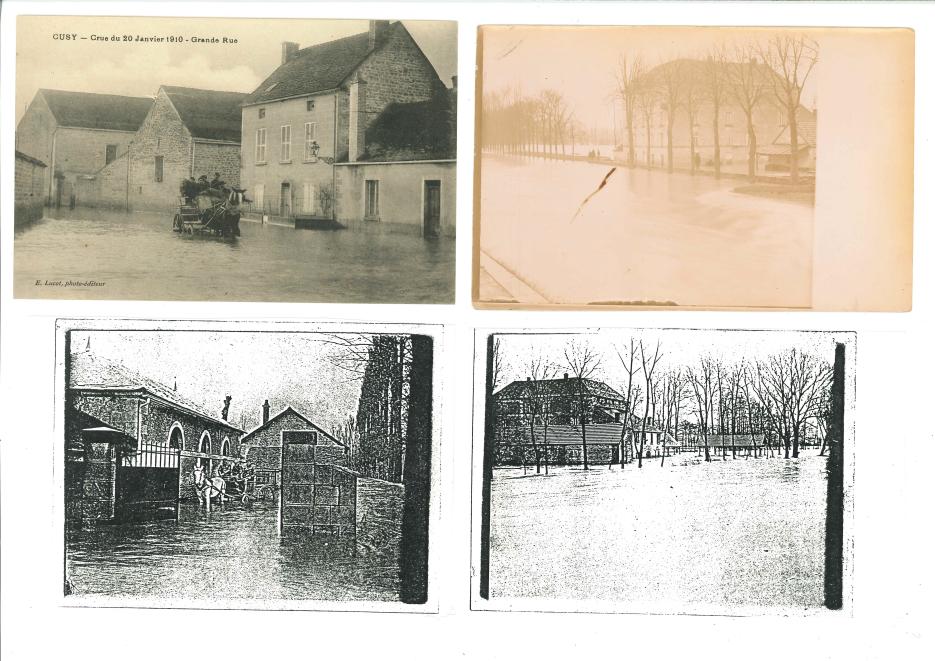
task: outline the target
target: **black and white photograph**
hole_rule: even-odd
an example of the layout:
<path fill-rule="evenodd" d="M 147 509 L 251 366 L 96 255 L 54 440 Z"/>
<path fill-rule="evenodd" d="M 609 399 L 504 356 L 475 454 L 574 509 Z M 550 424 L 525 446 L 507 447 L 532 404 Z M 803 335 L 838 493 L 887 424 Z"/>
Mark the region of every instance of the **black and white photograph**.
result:
<path fill-rule="evenodd" d="M 220 330 L 160 324 L 151 329 L 91 326 L 60 321 L 65 384 L 62 466 L 65 544 L 64 602 L 82 605 L 172 605 L 311 608 L 380 608 L 379 603 L 426 605 L 428 598 L 428 563 L 433 417 L 435 337 L 430 326 L 415 334 L 350 324 L 327 331 L 297 327 L 242 330 L 232 323 Z"/>
<path fill-rule="evenodd" d="M 19 16 L 17 23 L 15 173 L 14 296 L 22 298 L 114 299 L 396 303 L 450 303 L 454 302 L 457 78 L 457 25 L 443 21 Z"/>
<path fill-rule="evenodd" d="M 856 221 L 833 201 L 845 191 L 855 199 L 876 195 L 892 206 L 883 221 L 888 244 L 911 243 L 911 217 L 897 208 L 911 196 L 912 31 L 898 30 L 488 25 L 479 28 L 478 187 L 475 198 L 479 243 L 475 248 L 475 304 L 505 307 L 660 307 L 774 309 L 906 309 L 906 280 L 911 281 L 911 252 L 869 252 L 888 264 L 865 289 L 891 291 L 890 299 L 873 303 L 866 293 L 854 301 L 826 276 L 835 264 L 856 266 L 848 252 L 824 247 L 824 232 L 851 238 Z M 840 126 L 865 126 L 859 148 L 844 154 Z M 866 118 L 879 105 L 888 105 L 890 123 L 884 128 Z M 877 60 L 865 68 L 854 56 L 873 48 Z M 845 185 L 821 188 L 824 178 L 848 178 Z M 850 84 L 850 75 L 874 81 L 867 89 Z M 876 184 L 857 188 L 861 176 L 871 177 Z M 888 184 L 898 180 L 908 191 Z"/>
<path fill-rule="evenodd" d="M 476 609 L 602 611 L 713 614 L 803 613 L 846 608 L 848 601 L 846 515 L 851 477 L 854 333 L 711 330 L 603 329 L 591 332 L 509 332 L 477 335 L 476 382 L 484 384 L 486 396 L 477 400 L 475 429 L 483 428 L 483 443 L 475 444 L 475 467 L 482 466 Z"/>

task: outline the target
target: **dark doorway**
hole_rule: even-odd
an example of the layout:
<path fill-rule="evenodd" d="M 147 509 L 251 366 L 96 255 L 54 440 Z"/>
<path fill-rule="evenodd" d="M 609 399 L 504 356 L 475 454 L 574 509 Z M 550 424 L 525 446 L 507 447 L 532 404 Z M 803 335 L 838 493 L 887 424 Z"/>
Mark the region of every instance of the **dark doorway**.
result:
<path fill-rule="evenodd" d="M 424 186 L 423 209 L 423 235 L 429 237 L 437 237 L 440 232 L 440 208 L 441 180 L 424 180 Z"/>
<path fill-rule="evenodd" d="M 291 187 L 288 182 L 284 182 L 281 184 L 280 203 L 280 216 L 285 217 L 290 217 L 292 214 L 292 204 Z"/>

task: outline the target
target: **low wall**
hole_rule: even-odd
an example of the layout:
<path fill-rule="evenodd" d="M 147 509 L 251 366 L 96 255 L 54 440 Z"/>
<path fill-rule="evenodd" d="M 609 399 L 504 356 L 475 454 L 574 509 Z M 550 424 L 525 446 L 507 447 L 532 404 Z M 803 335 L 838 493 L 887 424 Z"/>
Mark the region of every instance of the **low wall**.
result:
<path fill-rule="evenodd" d="M 19 230 L 28 226 L 42 218 L 44 209 L 43 201 L 40 199 L 30 202 L 14 203 L 14 230 Z"/>
<path fill-rule="evenodd" d="M 404 485 L 377 479 L 360 477 L 358 481 L 357 500 L 357 543 L 379 552 L 385 548 L 398 548 L 401 537 L 403 504 L 405 491 Z"/>

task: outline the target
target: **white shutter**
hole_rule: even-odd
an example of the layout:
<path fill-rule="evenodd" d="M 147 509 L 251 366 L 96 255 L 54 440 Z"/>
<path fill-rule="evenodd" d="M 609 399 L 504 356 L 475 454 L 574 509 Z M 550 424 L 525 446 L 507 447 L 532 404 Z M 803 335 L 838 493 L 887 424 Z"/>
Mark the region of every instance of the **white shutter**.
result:
<path fill-rule="evenodd" d="M 263 209 L 264 205 L 264 184 L 258 184 L 255 186 L 254 197 L 254 206 L 258 209 Z"/>
<path fill-rule="evenodd" d="M 303 211 L 309 214 L 313 213 L 315 209 L 315 185 L 306 181 L 303 186 L 303 196 L 304 198 Z"/>

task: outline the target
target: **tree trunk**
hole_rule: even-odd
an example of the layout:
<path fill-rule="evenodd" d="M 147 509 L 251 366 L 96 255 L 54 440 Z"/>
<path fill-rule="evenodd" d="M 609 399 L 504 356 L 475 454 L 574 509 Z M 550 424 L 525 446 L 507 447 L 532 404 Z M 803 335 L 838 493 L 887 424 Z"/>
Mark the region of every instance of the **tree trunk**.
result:
<path fill-rule="evenodd" d="M 792 184 L 797 184 L 799 179 L 798 150 L 798 131 L 796 113 L 796 104 L 790 102 L 788 109 L 789 114 L 788 118 L 790 133 L 790 180 Z"/>
<path fill-rule="evenodd" d="M 635 146 L 633 143 L 633 113 L 631 109 L 627 109 L 627 128 L 628 150 L 628 165 L 632 168 L 635 164 Z"/>
<path fill-rule="evenodd" d="M 799 454 L 799 441 L 800 433 L 798 424 L 794 425 L 793 434 L 792 458 L 798 458 Z"/>
<path fill-rule="evenodd" d="M 755 130 L 752 117 L 752 110 L 747 116 L 748 153 L 748 176 L 751 182 L 755 180 L 756 174 L 756 154 L 757 146 Z"/>
<path fill-rule="evenodd" d="M 667 172 L 672 173 L 674 168 L 673 157 L 673 134 L 674 114 L 670 113 L 667 113 Z"/>
<path fill-rule="evenodd" d="M 715 177 L 719 179 L 721 174 L 720 149 L 719 118 L 719 102 L 715 100 L 713 108 L 713 129 L 714 151 L 713 159 L 714 165 Z"/>

